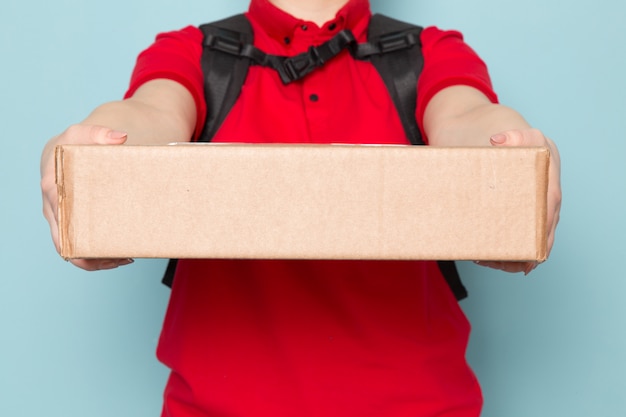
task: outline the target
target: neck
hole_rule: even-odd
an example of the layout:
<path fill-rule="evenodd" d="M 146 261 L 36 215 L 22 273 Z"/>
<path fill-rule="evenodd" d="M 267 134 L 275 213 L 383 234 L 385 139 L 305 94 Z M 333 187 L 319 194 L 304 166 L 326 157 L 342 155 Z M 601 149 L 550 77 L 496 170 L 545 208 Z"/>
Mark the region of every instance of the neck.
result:
<path fill-rule="evenodd" d="M 350 0 L 268 0 L 273 4 L 280 9 L 299 19 L 315 22 L 318 26 L 321 26 L 326 22 L 333 19 L 336 15 L 336 13 Z"/>

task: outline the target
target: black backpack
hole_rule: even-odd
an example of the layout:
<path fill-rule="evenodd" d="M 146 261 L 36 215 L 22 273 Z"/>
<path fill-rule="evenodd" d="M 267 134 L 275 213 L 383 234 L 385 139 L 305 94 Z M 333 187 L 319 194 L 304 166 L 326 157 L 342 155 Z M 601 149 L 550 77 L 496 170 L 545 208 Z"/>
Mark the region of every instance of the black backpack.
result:
<path fill-rule="evenodd" d="M 412 145 L 424 145 L 415 117 L 417 97 L 417 81 L 423 67 L 420 39 L 422 28 L 378 14 L 372 16 L 368 29 L 368 43 L 358 44 L 350 30 L 343 30 L 325 43 L 294 57 L 286 57 L 267 54 L 253 46 L 253 33 L 250 23 L 242 13 L 223 20 L 199 26 L 204 35 L 201 63 L 205 79 L 205 97 L 208 109 L 206 123 L 198 140 L 205 142 L 211 141 L 236 101 L 243 85 L 250 65 L 260 65 L 272 68 L 277 71 L 283 83 L 287 84 L 305 76 L 331 59 L 344 50 L 348 50 L 355 59 L 370 61 L 382 77 L 398 112 L 408 139 Z M 461 281 L 454 261 L 438 261 L 439 267 L 458 301 L 467 297 L 467 292 Z M 172 286 L 177 260 L 170 260 L 163 279 L 165 285 Z"/>

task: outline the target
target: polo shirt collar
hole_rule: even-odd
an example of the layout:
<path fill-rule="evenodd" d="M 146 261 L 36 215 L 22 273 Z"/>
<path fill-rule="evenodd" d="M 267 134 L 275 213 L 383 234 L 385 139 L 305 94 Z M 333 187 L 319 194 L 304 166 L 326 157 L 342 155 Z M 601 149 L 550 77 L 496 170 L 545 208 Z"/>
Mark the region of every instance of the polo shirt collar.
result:
<path fill-rule="evenodd" d="M 299 19 L 283 11 L 275 6 L 268 0 L 251 0 L 248 12 L 249 16 L 259 23 L 265 32 L 273 38 L 279 41 L 293 37 L 297 30 L 303 27 L 317 27 L 315 23 Z M 327 31 L 330 35 L 334 34 L 343 29 L 351 29 L 357 39 L 362 39 L 366 32 L 368 22 L 371 15 L 369 0 L 350 0 L 343 8 L 338 11 L 334 19 L 325 23 L 321 29 L 333 29 Z"/>

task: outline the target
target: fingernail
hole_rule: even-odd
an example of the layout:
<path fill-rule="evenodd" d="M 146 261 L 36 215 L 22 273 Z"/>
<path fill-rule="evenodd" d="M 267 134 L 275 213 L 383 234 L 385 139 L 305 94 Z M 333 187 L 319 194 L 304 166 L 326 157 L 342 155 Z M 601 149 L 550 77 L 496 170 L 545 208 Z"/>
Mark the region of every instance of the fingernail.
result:
<path fill-rule="evenodd" d="M 127 258 L 129 259 L 117 260 L 113 259 L 109 260 L 105 260 L 101 262 L 98 268 L 100 270 L 104 270 L 113 269 L 133 263 L 134 261 L 133 259 Z"/>
<path fill-rule="evenodd" d="M 117 268 L 118 264 L 116 261 L 111 260 L 105 260 L 101 262 L 100 263 L 97 267 L 98 270 L 105 270 Z"/>
<path fill-rule="evenodd" d="M 532 272 L 538 264 L 530 262 L 526 267 L 524 271 L 524 275 L 526 276 Z"/>
<path fill-rule="evenodd" d="M 125 132 L 114 130 L 110 130 L 108 136 L 112 139 L 122 139 L 127 137 L 127 133 Z"/>
<path fill-rule="evenodd" d="M 496 134 L 492 136 L 491 135 L 490 139 L 493 144 L 502 144 L 506 142 L 506 136 L 503 134 Z"/>

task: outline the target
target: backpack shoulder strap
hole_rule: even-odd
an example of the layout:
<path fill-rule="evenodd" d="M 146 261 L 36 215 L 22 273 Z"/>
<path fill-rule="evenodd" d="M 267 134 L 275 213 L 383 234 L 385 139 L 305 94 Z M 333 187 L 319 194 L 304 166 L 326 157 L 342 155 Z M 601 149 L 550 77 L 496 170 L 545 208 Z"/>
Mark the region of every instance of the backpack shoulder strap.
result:
<path fill-rule="evenodd" d="M 363 52 L 376 68 L 384 82 L 394 103 L 401 120 L 406 136 L 412 145 L 425 145 L 415 117 L 417 102 L 417 82 L 424 65 L 420 38 L 422 27 L 396 20 L 380 14 L 374 14 L 371 19 L 368 31 L 368 47 L 375 50 Z M 460 278 L 455 262 L 451 261 L 438 261 L 439 268 L 453 293 L 458 300 L 466 298 L 468 294 Z"/>
<path fill-rule="evenodd" d="M 253 32 L 250 23 L 242 13 L 216 22 L 201 25 L 200 28 L 204 35 L 203 48 L 201 64 L 205 79 L 204 86 L 207 105 L 207 118 L 204 129 L 200 136 L 199 141 L 211 141 L 239 96 L 242 87 L 245 81 L 250 63 L 249 59 L 242 59 L 238 54 L 245 46 L 253 44 Z"/>
<path fill-rule="evenodd" d="M 201 142 L 210 142 L 220 127 L 239 95 L 247 74 L 250 63 L 249 59 L 242 59 L 238 54 L 244 46 L 253 44 L 253 33 L 250 23 L 242 13 L 222 20 L 201 25 L 200 29 L 204 35 L 201 65 L 204 76 L 204 91 L 207 104 L 207 112 L 205 126 L 198 139 Z M 172 286 L 178 259 L 170 259 L 161 282 L 168 287 Z"/>
<path fill-rule="evenodd" d="M 371 19 L 368 31 L 368 44 L 378 47 L 379 51 L 370 55 L 369 59 L 380 74 L 391 96 L 401 120 L 406 134 L 411 144 L 418 145 L 424 144 L 415 116 L 417 100 L 417 81 L 423 67 L 423 59 L 420 38 L 422 27 L 413 25 L 379 14 L 374 14 Z"/>

